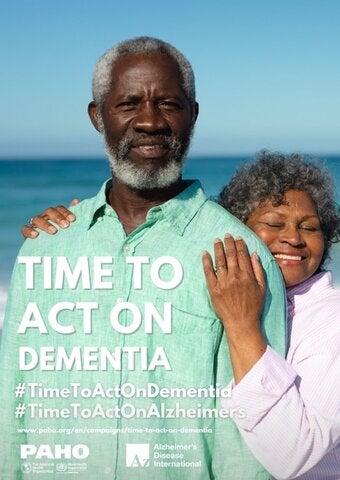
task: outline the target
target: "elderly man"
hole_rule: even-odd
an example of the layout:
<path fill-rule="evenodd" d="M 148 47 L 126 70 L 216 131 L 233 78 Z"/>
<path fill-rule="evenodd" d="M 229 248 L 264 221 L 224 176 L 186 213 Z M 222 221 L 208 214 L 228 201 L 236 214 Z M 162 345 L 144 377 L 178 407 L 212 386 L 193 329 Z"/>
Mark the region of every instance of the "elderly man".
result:
<path fill-rule="evenodd" d="M 103 136 L 113 176 L 94 197 L 73 207 L 77 220 L 69 229 L 61 229 L 54 238 L 42 232 L 35 241 L 26 241 L 17 260 L 10 291 L 1 355 L 1 404 L 4 411 L 1 446 L 1 479 L 21 478 L 21 472 L 39 468 L 49 471 L 44 478 L 58 477 L 67 470 L 77 472 L 85 479 L 151 480 L 264 479 L 271 478 L 258 463 L 242 441 L 233 422 L 235 415 L 246 416 L 247 412 L 221 410 L 221 398 L 229 394 L 224 387 L 233 377 L 222 327 L 209 302 L 201 262 L 202 251 L 210 248 L 214 238 L 223 236 L 225 232 L 245 238 L 250 251 L 257 251 L 265 268 L 268 285 L 266 303 L 262 315 L 262 327 L 268 342 L 284 355 L 285 347 L 284 291 L 276 263 L 255 236 L 230 214 L 206 198 L 198 182 L 182 180 L 181 171 L 198 112 L 193 73 L 189 62 L 171 45 L 148 36 L 121 42 L 105 53 L 96 65 L 93 82 L 93 100 L 89 105 L 89 115 L 94 126 Z M 217 271 L 225 265 L 216 265 Z"/>

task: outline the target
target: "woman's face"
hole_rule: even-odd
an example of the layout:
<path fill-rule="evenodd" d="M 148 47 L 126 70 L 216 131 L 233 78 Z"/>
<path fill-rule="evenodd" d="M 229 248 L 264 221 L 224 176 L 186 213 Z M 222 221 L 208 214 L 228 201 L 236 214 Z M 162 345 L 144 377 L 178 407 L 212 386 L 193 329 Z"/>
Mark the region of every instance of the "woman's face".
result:
<path fill-rule="evenodd" d="M 253 211 L 246 223 L 261 239 L 267 246 L 280 267 L 287 287 L 296 285 L 311 277 L 318 270 L 324 251 L 324 240 L 320 225 L 320 220 L 313 201 L 308 193 L 303 191 L 290 190 L 285 193 L 284 199 L 285 203 L 278 206 L 273 206 L 270 200 L 262 204 Z"/>

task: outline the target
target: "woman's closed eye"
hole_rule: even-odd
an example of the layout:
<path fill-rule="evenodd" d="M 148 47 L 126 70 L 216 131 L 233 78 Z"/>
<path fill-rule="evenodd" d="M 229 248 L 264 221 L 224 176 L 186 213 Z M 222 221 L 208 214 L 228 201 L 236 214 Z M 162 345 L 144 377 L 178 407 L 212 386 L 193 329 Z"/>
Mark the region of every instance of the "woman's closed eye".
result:
<path fill-rule="evenodd" d="M 266 225 L 271 228 L 281 228 L 285 225 L 283 223 L 275 222 L 265 222 L 265 226 Z"/>
<path fill-rule="evenodd" d="M 300 227 L 299 228 L 306 231 L 311 232 L 313 232 L 320 231 L 320 227 L 319 227 L 312 225 L 300 225 Z"/>

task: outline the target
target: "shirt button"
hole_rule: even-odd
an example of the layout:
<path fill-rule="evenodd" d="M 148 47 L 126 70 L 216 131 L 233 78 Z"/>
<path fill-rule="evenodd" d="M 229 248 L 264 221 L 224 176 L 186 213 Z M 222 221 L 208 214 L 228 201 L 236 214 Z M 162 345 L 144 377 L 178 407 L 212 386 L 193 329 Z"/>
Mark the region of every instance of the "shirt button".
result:
<path fill-rule="evenodd" d="M 125 252 L 129 252 L 130 251 L 130 247 L 128 244 L 124 246 L 124 250 Z"/>

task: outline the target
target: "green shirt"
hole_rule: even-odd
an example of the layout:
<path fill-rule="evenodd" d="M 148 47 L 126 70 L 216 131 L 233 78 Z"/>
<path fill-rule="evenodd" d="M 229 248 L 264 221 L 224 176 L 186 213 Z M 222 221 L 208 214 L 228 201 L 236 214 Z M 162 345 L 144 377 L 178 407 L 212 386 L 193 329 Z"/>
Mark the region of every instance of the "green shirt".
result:
<path fill-rule="evenodd" d="M 27 469 L 34 475 L 37 468 L 45 469 L 40 479 L 60 478 L 64 469 L 77 471 L 82 479 L 152 480 L 263 479 L 271 478 L 257 462 L 242 440 L 230 416 L 247 413 L 221 411 L 220 391 L 232 379 L 232 373 L 225 336 L 209 300 L 201 260 L 203 249 L 212 252 L 214 239 L 227 233 L 245 238 L 250 252 L 257 250 L 266 273 L 268 288 L 262 323 L 268 342 L 281 354 L 285 355 L 285 291 L 276 262 L 255 235 L 236 218 L 206 198 L 198 182 L 193 182 L 175 198 L 149 210 L 145 223 L 127 236 L 115 211 L 105 201 L 105 191 L 110 183 L 104 184 L 98 194 L 74 207 L 77 220 L 71 227 L 51 236 L 41 233 L 37 240 L 26 240 L 19 254 L 12 278 L 1 351 L 1 408 L 3 413 L 0 452 L 2 480 L 28 478 Z M 25 384 L 25 393 L 14 392 L 19 383 Z M 25 413 L 19 413 L 24 403 Z"/>

